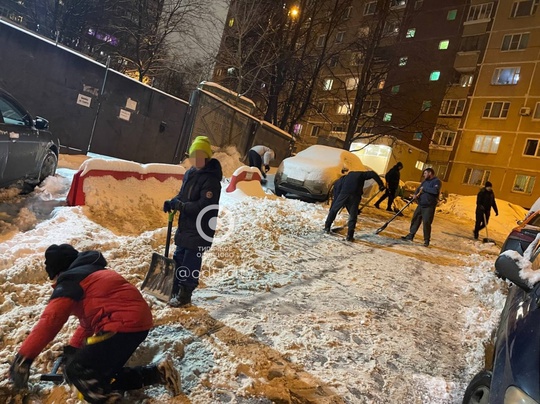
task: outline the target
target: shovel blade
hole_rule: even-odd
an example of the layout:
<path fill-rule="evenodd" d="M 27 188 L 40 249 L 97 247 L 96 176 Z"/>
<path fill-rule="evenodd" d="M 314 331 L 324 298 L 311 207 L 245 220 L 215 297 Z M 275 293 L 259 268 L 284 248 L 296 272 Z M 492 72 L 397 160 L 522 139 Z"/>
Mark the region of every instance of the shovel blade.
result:
<path fill-rule="evenodd" d="M 144 281 L 141 286 L 141 290 L 156 297 L 158 299 L 165 302 L 169 301 L 171 297 L 176 265 L 174 260 L 153 252 L 152 260 Z"/>

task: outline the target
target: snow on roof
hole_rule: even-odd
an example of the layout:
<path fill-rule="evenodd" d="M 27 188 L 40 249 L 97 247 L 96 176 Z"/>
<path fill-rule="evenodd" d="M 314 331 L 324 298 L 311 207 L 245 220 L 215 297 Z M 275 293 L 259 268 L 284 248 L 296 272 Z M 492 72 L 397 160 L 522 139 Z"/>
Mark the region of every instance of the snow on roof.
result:
<path fill-rule="evenodd" d="M 123 160 L 110 160 L 98 158 L 93 158 L 85 161 L 81 164 L 80 169 L 84 172 L 80 175 L 85 176 L 89 171 L 94 170 L 116 171 L 123 172 L 133 172 L 141 174 L 157 173 L 168 174 L 185 174 L 185 168 L 179 165 L 164 164 L 160 163 L 141 164 L 136 162 Z"/>
<path fill-rule="evenodd" d="M 262 125 L 263 126 L 271 128 L 271 130 L 278 132 L 285 137 L 291 140 L 291 141 L 295 139 L 294 138 L 292 135 L 278 127 L 266 121 L 262 120 L 263 121 L 260 121 Z"/>
<path fill-rule="evenodd" d="M 230 95 L 235 98 L 238 98 L 246 102 L 251 104 L 255 109 L 256 105 L 253 100 L 247 97 L 243 96 L 241 96 L 237 93 L 229 89 L 214 82 L 206 81 L 204 81 L 199 84 L 197 88 L 199 89 L 203 89 L 203 90 L 207 87 L 213 87 L 221 91 Z"/>

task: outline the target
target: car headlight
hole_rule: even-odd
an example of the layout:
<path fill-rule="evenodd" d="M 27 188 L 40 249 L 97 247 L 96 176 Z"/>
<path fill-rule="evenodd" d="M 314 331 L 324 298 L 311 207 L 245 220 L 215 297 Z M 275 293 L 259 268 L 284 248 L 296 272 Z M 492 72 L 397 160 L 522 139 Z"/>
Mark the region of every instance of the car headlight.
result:
<path fill-rule="evenodd" d="M 538 402 L 533 399 L 525 393 L 520 389 L 514 386 L 510 386 L 505 392 L 504 403 L 507 404 L 538 404 Z"/>

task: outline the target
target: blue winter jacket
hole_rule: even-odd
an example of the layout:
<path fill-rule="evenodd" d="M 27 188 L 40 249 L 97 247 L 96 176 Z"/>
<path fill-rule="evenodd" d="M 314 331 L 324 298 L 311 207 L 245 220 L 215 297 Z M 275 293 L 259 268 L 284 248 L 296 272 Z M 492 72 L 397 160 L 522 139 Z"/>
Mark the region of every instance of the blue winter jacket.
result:
<path fill-rule="evenodd" d="M 422 187 L 422 192 L 418 198 L 418 202 L 419 206 L 424 207 L 436 206 L 437 205 L 441 188 L 441 181 L 436 177 L 429 179 L 425 179 L 417 189 L 416 188 L 415 194 L 419 194 L 418 193 Z"/>

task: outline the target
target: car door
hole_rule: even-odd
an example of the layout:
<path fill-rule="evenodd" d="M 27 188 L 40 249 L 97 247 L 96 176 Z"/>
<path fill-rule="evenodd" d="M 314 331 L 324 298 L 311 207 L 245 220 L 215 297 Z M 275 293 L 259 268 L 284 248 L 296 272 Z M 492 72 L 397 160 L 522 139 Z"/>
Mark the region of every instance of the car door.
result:
<path fill-rule="evenodd" d="M 0 113 L 3 119 L 1 126 L 3 149 L 4 154 L 7 150 L 7 159 L 4 163 L 4 168 L 1 183 L 6 184 L 25 177 L 29 174 L 35 174 L 38 166 L 39 142 L 39 134 L 38 130 L 34 128 L 30 115 L 14 100 L 4 94 L 0 94 Z M 7 142 L 7 148 L 5 146 Z"/>

